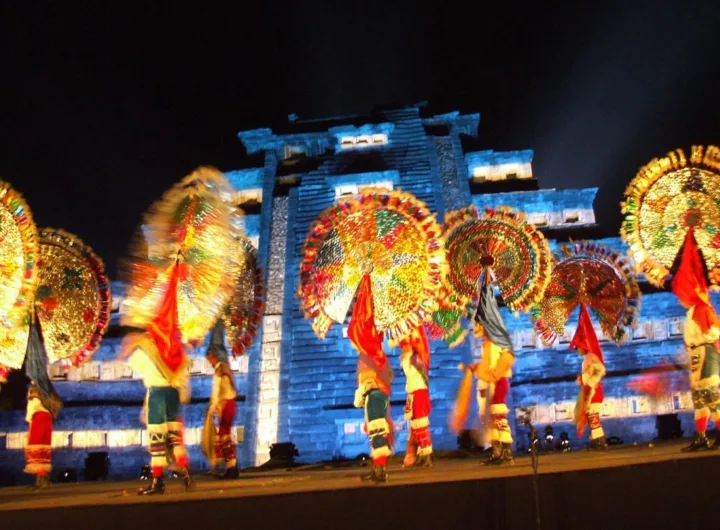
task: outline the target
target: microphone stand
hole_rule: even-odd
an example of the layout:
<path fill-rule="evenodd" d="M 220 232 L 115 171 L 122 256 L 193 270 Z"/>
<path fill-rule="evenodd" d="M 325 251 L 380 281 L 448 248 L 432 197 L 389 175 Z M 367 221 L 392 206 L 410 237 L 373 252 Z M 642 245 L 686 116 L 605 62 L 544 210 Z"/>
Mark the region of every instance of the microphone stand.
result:
<path fill-rule="evenodd" d="M 530 446 L 532 468 L 533 470 L 533 481 L 535 502 L 536 518 L 537 529 L 541 530 L 539 494 L 538 477 L 538 459 L 537 448 L 539 441 L 536 430 L 529 419 L 525 419 L 524 424 L 529 430 L 531 442 Z"/>

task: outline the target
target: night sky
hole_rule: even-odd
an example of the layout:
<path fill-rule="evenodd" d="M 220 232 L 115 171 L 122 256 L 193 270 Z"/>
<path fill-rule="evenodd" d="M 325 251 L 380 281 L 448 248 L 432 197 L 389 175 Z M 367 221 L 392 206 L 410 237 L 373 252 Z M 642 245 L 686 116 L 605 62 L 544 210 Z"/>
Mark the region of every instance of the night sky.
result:
<path fill-rule="evenodd" d="M 236 131 L 281 123 L 291 111 L 304 118 L 368 111 L 381 104 L 429 101 L 439 111 L 481 112 L 481 148 L 535 150 L 534 171 L 543 187 L 600 186 L 596 210 L 609 235 L 618 233 L 621 192 L 640 166 L 676 147 L 720 142 L 720 9 L 718 1 L 653 2 L 632 0 L 621 11 L 608 7 L 527 9 L 509 0 L 503 8 L 467 1 L 461 8 L 448 1 L 319 2 L 312 1 L 245 6 L 245 2 L 217 2 L 182 13 L 175 2 L 2 2 L 0 8 L 0 176 L 26 196 L 38 225 L 65 228 L 89 242 L 113 271 L 146 207 L 171 185 L 199 165 L 210 164 L 226 170 L 247 165 Z"/>

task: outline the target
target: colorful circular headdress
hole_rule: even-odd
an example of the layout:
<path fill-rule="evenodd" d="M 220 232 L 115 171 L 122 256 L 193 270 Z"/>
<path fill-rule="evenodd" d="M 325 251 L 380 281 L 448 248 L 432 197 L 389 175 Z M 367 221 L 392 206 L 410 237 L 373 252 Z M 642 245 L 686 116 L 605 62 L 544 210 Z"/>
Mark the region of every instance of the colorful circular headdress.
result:
<path fill-rule="evenodd" d="M 376 329 L 387 335 L 391 341 L 399 340 L 429 317 L 430 313 L 435 310 L 444 266 L 444 254 L 440 237 L 441 230 L 427 206 L 413 195 L 396 190 L 365 188 L 356 197 L 342 198 L 320 215 L 311 227 L 304 246 L 300 274 L 300 293 L 305 316 L 313 319 L 313 330 L 323 339 L 334 321 L 343 324 L 363 275 L 369 273 L 372 285 Z"/>
<path fill-rule="evenodd" d="M 691 226 L 695 226 L 695 235 L 707 267 L 710 281 L 714 286 L 720 286 L 720 149 L 715 146 L 692 146 L 689 160 L 681 148 L 660 159 L 654 159 L 639 171 L 626 190 L 622 210 L 625 215 L 621 230 L 621 236 L 630 246 L 629 252 L 635 262 L 638 269 L 644 272 L 649 282 L 658 287 L 662 287 L 684 242 L 686 233 Z"/>
<path fill-rule="evenodd" d="M 28 336 L 28 328 L 37 276 L 36 264 L 39 250 L 37 231 L 32 219 L 32 214 L 21 196 L 6 183 L 0 180 L 0 381 L 4 380 L 8 370 L 21 368 L 25 354 Z"/>
<path fill-rule="evenodd" d="M 223 317 L 228 342 L 234 355 L 243 355 L 252 343 L 256 336 L 261 322 L 265 296 L 263 277 L 263 272 L 258 259 L 257 251 L 246 237 L 241 237 L 238 243 L 241 263 L 241 269 L 236 280 L 235 292 L 229 304 L 226 308 Z"/>
<path fill-rule="evenodd" d="M 579 304 L 585 304 L 598 320 L 605 334 L 619 344 L 629 336 L 628 332 L 636 323 L 640 305 L 641 295 L 630 261 L 607 246 L 590 242 L 572 242 L 560 247 L 560 252 L 554 256 L 555 264 L 551 274 L 550 281 L 540 302 L 532 309 L 531 316 L 536 331 L 545 345 L 550 346 L 557 337 L 563 335 L 565 325 L 569 317 Z"/>
<path fill-rule="evenodd" d="M 506 207 L 486 208 L 481 217 L 475 206 L 448 213 L 446 219 L 445 246 L 449 271 L 448 282 L 465 303 L 478 296 L 479 280 L 483 269 L 490 267 L 506 305 L 513 310 L 527 311 L 532 304 L 540 299 L 549 280 L 551 264 L 550 250 L 546 238 L 532 225 L 527 222 L 525 214 Z"/>
<path fill-rule="evenodd" d="M 438 306 L 436 310 L 432 312 L 429 320 L 424 324 L 429 338 L 433 340 L 443 340 L 452 348 L 462 343 L 467 335 L 468 331 L 462 324 L 462 319 L 470 317 L 473 313 L 470 309 L 463 309 L 463 305 L 456 293 L 449 289 L 447 286 L 443 285 L 438 296 Z"/>
<path fill-rule="evenodd" d="M 178 324 L 184 342 L 203 339 L 232 298 L 239 269 L 237 246 L 238 233 L 232 218 L 238 213 L 232 203 L 233 188 L 221 172 L 213 168 L 201 167 L 174 186 L 153 206 L 145 217 L 142 233 L 143 237 L 138 236 L 131 248 L 132 259 L 124 268 L 130 288 L 124 302 L 123 324 L 137 327 L 145 327 L 154 317 L 170 281 L 171 273 L 177 261 L 182 265 L 177 294 Z"/>
<path fill-rule="evenodd" d="M 110 285 L 101 259 L 77 237 L 61 230 L 46 228 L 40 231 L 40 259 L 38 263 L 38 285 L 35 296 L 37 317 L 40 322 L 49 363 L 60 361 L 67 367 L 79 365 L 90 357 L 97 349 L 110 321 L 111 301 Z"/>
<path fill-rule="evenodd" d="M 445 273 L 438 297 L 438 308 L 432 312 L 430 319 L 424 324 L 430 340 L 444 340 L 452 348 L 462 343 L 468 334 L 468 326 L 463 325 L 463 319 L 468 320 L 472 318 L 476 311 L 479 298 L 477 293 L 470 298 L 458 294 L 449 282 L 449 275 Z M 470 218 L 477 218 L 477 210 L 472 206 L 460 210 L 447 212 L 443 226 L 444 238 L 457 223 Z"/>

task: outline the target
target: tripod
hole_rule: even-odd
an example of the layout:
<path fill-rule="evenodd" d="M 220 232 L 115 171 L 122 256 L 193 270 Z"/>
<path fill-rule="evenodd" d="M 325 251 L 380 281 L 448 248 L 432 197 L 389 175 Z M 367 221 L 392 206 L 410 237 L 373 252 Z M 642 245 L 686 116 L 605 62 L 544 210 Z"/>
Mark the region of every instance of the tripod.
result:
<path fill-rule="evenodd" d="M 533 481 L 535 501 L 536 521 L 537 529 L 541 530 L 539 497 L 538 476 L 538 457 L 537 448 L 539 444 L 539 439 L 536 430 L 529 419 L 524 420 L 525 425 L 529 430 L 531 461 L 533 472 Z"/>

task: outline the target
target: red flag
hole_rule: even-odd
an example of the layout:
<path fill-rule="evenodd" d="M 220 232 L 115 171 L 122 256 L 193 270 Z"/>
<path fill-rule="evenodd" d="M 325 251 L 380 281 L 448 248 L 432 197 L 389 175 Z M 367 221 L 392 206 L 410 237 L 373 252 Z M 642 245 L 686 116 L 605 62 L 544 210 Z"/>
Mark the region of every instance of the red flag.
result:
<path fill-rule="evenodd" d="M 181 264 L 176 264 L 173 269 L 168 286 L 155 318 L 148 324 L 147 330 L 152 337 L 158 349 L 159 354 L 170 371 L 175 372 L 183 363 L 185 352 L 182 343 L 178 326 L 177 299 L 178 280 L 181 273 Z"/>
<path fill-rule="evenodd" d="M 370 277 L 366 274 L 362 278 L 348 329 L 348 336 L 354 347 L 358 350 L 360 357 L 358 371 L 373 369 L 379 377 L 379 382 L 387 386 L 383 390 L 389 395 L 392 376 L 390 367 L 386 356 L 382 348 L 384 335 L 377 330 L 374 321 L 374 309 Z"/>
<path fill-rule="evenodd" d="M 586 352 L 596 354 L 604 365 L 604 360 L 603 353 L 596 335 L 589 313 L 585 304 L 581 304 L 578 326 L 574 336 L 569 346 L 570 350 L 577 349 L 582 349 Z"/>
<path fill-rule="evenodd" d="M 692 227 L 687 233 L 683 247 L 680 265 L 672 280 L 672 290 L 684 307 L 688 309 L 694 307 L 693 318 L 700 328 L 702 333 L 706 333 L 712 326 L 717 326 L 718 322 L 716 314 L 709 301 L 709 293 L 702 263 L 702 259 Z"/>

